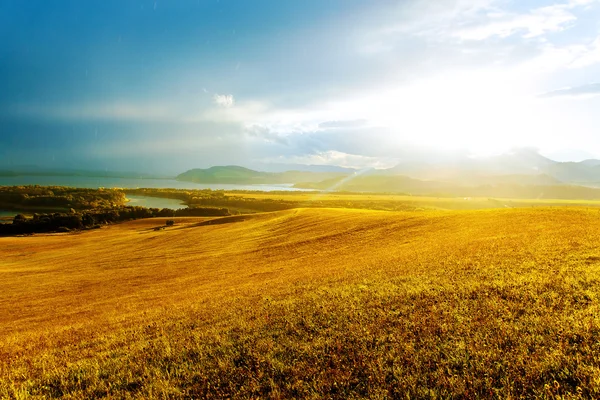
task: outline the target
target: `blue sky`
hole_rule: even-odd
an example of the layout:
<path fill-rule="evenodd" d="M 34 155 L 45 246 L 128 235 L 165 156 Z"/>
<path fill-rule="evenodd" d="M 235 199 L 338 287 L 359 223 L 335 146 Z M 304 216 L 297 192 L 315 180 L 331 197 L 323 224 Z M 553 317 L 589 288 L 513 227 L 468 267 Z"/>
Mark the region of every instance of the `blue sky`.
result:
<path fill-rule="evenodd" d="M 371 1 L 345 0 L 262 1 L 231 0 L 43 1 L 0 0 L 0 166 L 34 164 L 42 166 L 178 172 L 190 168 L 222 164 L 299 163 L 386 167 L 415 155 L 418 149 L 453 151 L 465 149 L 475 155 L 496 153 L 518 146 L 533 146 L 550 155 L 564 159 L 600 157 L 600 1 L 594 0 L 533 1 L 483 0 L 439 0 Z"/>

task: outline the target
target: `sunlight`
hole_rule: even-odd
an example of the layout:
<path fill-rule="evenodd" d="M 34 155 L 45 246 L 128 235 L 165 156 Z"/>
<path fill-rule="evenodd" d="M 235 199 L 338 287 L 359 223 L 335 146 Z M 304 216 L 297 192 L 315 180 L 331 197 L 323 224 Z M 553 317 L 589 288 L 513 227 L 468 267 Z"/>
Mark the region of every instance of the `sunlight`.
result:
<path fill-rule="evenodd" d="M 398 132 L 398 138 L 449 150 L 468 149 L 478 154 L 488 154 L 517 145 L 525 145 L 523 133 L 531 130 L 535 124 L 535 116 L 530 113 L 531 97 L 521 91 L 514 82 L 486 73 L 458 73 L 451 75 L 442 75 L 435 78 L 417 82 L 408 86 L 390 92 L 381 98 L 379 102 L 372 102 L 367 110 L 371 119 L 376 120 Z"/>

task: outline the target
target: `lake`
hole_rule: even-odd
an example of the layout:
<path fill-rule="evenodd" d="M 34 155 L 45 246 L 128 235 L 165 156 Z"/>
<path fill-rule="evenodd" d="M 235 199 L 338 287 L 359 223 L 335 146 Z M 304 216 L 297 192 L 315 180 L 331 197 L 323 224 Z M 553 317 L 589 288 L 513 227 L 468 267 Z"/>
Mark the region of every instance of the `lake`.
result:
<path fill-rule="evenodd" d="M 20 186 L 29 185 L 52 186 L 63 186 L 83 188 L 122 188 L 126 189 L 147 188 L 166 188 L 200 190 L 204 189 L 221 190 L 243 190 L 266 191 L 305 191 L 307 190 L 293 188 L 292 184 L 270 185 L 246 185 L 224 184 L 200 184 L 188 182 L 182 182 L 172 179 L 150 179 L 86 177 L 72 176 L 19 176 L 17 177 L 0 177 L 0 186 Z M 164 208 L 179 209 L 187 207 L 180 200 L 141 196 L 127 196 L 131 201 L 126 205 L 135 206 L 141 206 L 151 208 Z M 29 211 L 12 211 L 0 210 L 0 219 L 11 218 L 20 213 L 29 214 Z"/>
<path fill-rule="evenodd" d="M 159 208 L 182 209 L 188 207 L 182 201 L 175 199 L 162 198 L 146 196 L 136 196 L 128 195 L 127 197 L 130 201 L 125 205 L 130 206 L 138 206 L 150 208 Z M 16 214 L 31 214 L 31 211 L 18 210 L 14 211 L 0 210 L 0 219 L 4 222 L 15 217 Z"/>
<path fill-rule="evenodd" d="M 0 186 L 38 185 L 43 186 L 65 186 L 83 188 L 122 188 L 126 189 L 147 188 L 158 188 L 191 189 L 200 190 L 204 189 L 223 190 L 243 190 L 266 191 L 304 191 L 306 190 L 293 188 L 293 184 L 261 185 L 212 184 L 200 184 L 189 182 L 182 182 L 172 179 L 146 179 L 124 178 L 105 178 L 70 176 L 19 176 L 17 177 L 0 177 Z"/>
<path fill-rule="evenodd" d="M 199 184 L 188 182 L 182 182 L 172 179 L 145 179 L 123 178 L 107 178 L 60 176 L 20 176 L 16 177 L 0 177 L 0 186 L 16 186 L 29 185 L 52 186 L 65 186 L 83 188 L 111 188 L 115 187 L 127 189 L 146 188 L 166 188 L 203 190 L 201 189 L 224 190 L 283 191 L 304 191 L 306 190 L 293 188 L 291 184 L 271 185 L 246 185 L 224 184 Z M 179 209 L 188 207 L 179 200 L 142 196 L 131 196 L 127 196 L 130 201 L 127 205 L 134 206 L 141 206 L 151 208 L 162 208 Z M 32 213 L 27 211 L 12 211 L 0 210 L 0 219 L 5 220 L 11 218 L 20 213 L 28 214 Z"/>
<path fill-rule="evenodd" d="M 140 206 L 150 208 L 159 208 L 180 209 L 187 208 L 187 205 L 182 202 L 182 201 L 175 199 L 162 198 L 145 196 L 137 196 L 127 195 L 127 198 L 130 200 L 127 204 L 127 206 Z"/>

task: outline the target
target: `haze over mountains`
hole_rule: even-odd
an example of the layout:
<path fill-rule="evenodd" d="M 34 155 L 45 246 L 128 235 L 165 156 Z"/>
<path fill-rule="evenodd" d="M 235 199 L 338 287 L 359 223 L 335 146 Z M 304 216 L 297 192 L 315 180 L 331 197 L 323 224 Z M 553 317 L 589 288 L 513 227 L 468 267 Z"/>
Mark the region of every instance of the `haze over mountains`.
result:
<path fill-rule="evenodd" d="M 482 157 L 478 158 L 463 156 L 441 163 L 420 163 L 416 162 L 402 163 L 384 172 L 388 174 L 401 174 L 421 179 L 452 180 L 462 181 L 466 179 L 470 181 L 505 175 L 524 175 L 528 176 L 547 175 L 541 182 L 549 183 L 553 180 L 565 183 L 589 183 L 600 182 L 600 160 L 586 160 L 579 162 L 557 162 L 541 155 L 536 150 L 525 149 L 516 149 L 508 153 L 489 157 Z"/>
<path fill-rule="evenodd" d="M 392 177 L 401 176 L 417 180 L 445 182 L 466 185 L 499 184 L 551 185 L 564 184 L 577 184 L 592 185 L 600 182 L 600 160 L 591 159 L 579 162 L 558 162 L 543 156 L 531 149 L 517 149 L 507 153 L 489 157 L 481 157 L 457 156 L 439 161 L 431 160 L 422 161 L 414 160 L 400 163 L 392 168 L 359 170 L 324 166 L 310 166 L 294 165 L 295 170 L 277 173 L 257 171 L 237 166 L 215 167 L 204 169 L 194 169 L 177 176 L 178 180 L 208 183 L 287 183 L 316 182 L 354 176 L 367 177 Z"/>
<path fill-rule="evenodd" d="M 29 166 L 0 171 L 0 176 L 45 176 L 50 175 L 92 177 L 160 178 L 174 178 L 180 181 L 207 184 L 294 184 L 297 188 L 325 190 L 371 191 L 376 192 L 387 191 L 392 192 L 397 191 L 414 193 L 453 192 L 455 188 L 486 186 L 505 186 L 510 185 L 533 186 L 562 186 L 567 185 L 600 186 L 600 160 L 592 159 L 576 162 L 559 162 L 543 156 L 533 149 L 521 148 L 503 154 L 487 157 L 473 157 L 466 154 L 456 154 L 438 159 L 431 157 L 414 157 L 387 169 L 356 169 L 325 165 L 279 164 L 265 164 L 262 171 L 238 166 L 216 166 L 204 169 L 192 169 L 175 176 L 150 174 L 142 172 L 92 171 L 72 169 L 51 170 Z"/>

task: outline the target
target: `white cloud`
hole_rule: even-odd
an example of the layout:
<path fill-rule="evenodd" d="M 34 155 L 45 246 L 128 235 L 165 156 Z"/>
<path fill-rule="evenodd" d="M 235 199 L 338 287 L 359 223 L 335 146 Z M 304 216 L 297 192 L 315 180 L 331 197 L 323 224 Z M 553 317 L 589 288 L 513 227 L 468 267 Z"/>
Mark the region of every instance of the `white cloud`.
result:
<path fill-rule="evenodd" d="M 568 3 L 568 5 L 572 7 L 583 6 L 587 6 L 591 5 L 595 3 L 600 3 L 600 1 L 598 0 L 570 0 Z"/>
<path fill-rule="evenodd" d="M 594 65 L 600 63 L 600 36 L 595 41 L 588 46 L 585 46 L 577 55 L 570 65 L 573 68 L 582 68 Z"/>
<path fill-rule="evenodd" d="M 245 127 L 244 131 L 248 136 L 261 139 L 267 142 L 276 143 L 284 145 L 288 145 L 287 136 L 276 132 L 271 131 L 269 128 L 261 125 L 250 125 Z"/>
<path fill-rule="evenodd" d="M 571 70 L 589 67 L 595 65 L 600 64 L 600 36 L 593 41 L 586 43 L 566 44 L 568 45 L 558 46 L 549 42 L 541 46 L 538 55 L 524 62 L 520 67 L 524 71 L 537 72 L 541 71 L 550 72 L 555 72 L 563 70 Z"/>
<path fill-rule="evenodd" d="M 554 32 L 559 32 L 565 30 L 577 20 L 577 17 L 569 10 L 570 6 L 566 5 L 554 5 L 552 6 L 538 8 L 524 14 L 512 13 L 501 13 L 488 15 L 485 23 L 466 28 L 459 29 L 453 32 L 453 36 L 464 40 L 484 40 L 495 36 L 502 38 L 506 38 L 512 35 L 520 33 L 523 38 L 528 39 L 539 37 Z"/>
<path fill-rule="evenodd" d="M 492 38 L 504 39 L 515 36 L 525 39 L 537 39 L 541 42 L 547 41 L 548 34 L 565 31 L 574 26 L 583 12 L 591 12 L 593 5 L 600 3 L 598 0 L 569 0 L 530 9 L 523 8 L 523 3 L 515 1 L 491 0 L 453 0 L 443 1 L 421 0 L 404 12 L 402 22 L 389 24 L 377 28 L 365 35 L 358 49 L 365 54 L 391 52 L 396 48 L 395 44 L 412 37 L 422 38 L 432 43 L 458 44 L 465 46 L 464 41 L 482 41 Z"/>
<path fill-rule="evenodd" d="M 388 74 L 382 73 L 379 84 L 370 82 L 369 88 L 347 89 L 343 94 L 329 98 L 316 96 L 307 104 L 295 108 L 282 106 L 277 93 L 252 100 L 237 101 L 232 94 L 214 94 L 199 84 L 194 99 L 151 104 L 120 102 L 67 107 L 22 107 L 20 113 L 59 117 L 63 119 L 115 119 L 119 120 L 168 121 L 208 133 L 213 129 L 196 129 L 201 123 L 232 126 L 246 142 L 259 147 L 295 149 L 311 154 L 284 161 L 314 164 L 332 164 L 356 167 L 381 166 L 375 158 L 356 155 L 392 155 L 406 143 L 433 144 L 446 148 L 472 148 L 483 152 L 507 146 L 551 142 L 558 147 L 562 132 L 572 131 L 576 118 L 558 106 L 570 101 L 541 101 L 536 95 L 564 85 L 576 86 L 585 83 L 566 78 L 552 81 L 561 74 L 600 63 L 600 38 L 594 39 L 597 32 L 582 34 L 582 29 L 568 30 L 580 21 L 584 11 L 599 1 L 587 0 L 564 0 L 559 4 L 527 9 L 517 0 L 417 0 L 414 7 L 393 23 L 391 18 L 365 29 L 361 57 L 373 59 L 357 68 L 368 68 L 380 62 L 390 64 Z M 582 132 L 590 132 L 592 125 L 589 118 L 577 128 Z M 383 129 L 387 133 L 375 139 L 373 131 Z M 197 91 L 208 95 L 197 96 Z"/>
<path fill-rule="evenodd" d="M 398 44 L 405 42 L 410 38 L 418 38 L 437 43 L 446 42 L 448 38 L 453 37 L 452 33 L 458 26 L 462 26 L 469 21 L 479 21 L 487 13 L 497 12 L 498 10 L 495 6 L 498 0 L 455 0 L 441 1 L 421 0 L 406 5 L 400 12 L 388 10 L 387 15 L 383 17 L 388 23 L 379 24 L 370 31 L 365 31 L 358 44 L 358 52 L 368 56 L 386 53 L 393 53 L 397 48 Z"/>
<path fill-rule="evenodd" d="M 351 129 L 360 128 L 364 127 L 368 125 L 368 121 L 364 119 L 353 119 L 351 120 L 343 120 L 325 121 L 319 124 L 319 129 Z"/>
<path fill-rule="evenodd" d="M 600 83 L 593 83 L 581 86 L 569 88 L 565 88 L 556 90 L 542 94 L 540 97 L 545 98 L 570 97 L 568 98 L 587 98 L 600 96 Z"/>
<path fill-rule="evenodd" d="M 185 122 L 190 123 L 211 121 L 223 123 L 230 122 L 235 122 L 245 124 L 255 121 L 270 111 L 270 106 L 268 103 L 261 101 L 254 100 L 239 103 L 235 103 L 235 107 L 229 107 L 223 106 L 206 108 L 193 113 L 189 113 L 185 118 Z"/>
<path fill-rule="evenodd" d="M 263 162 L 315 165 L 327 165 L 338 166 L 348 168 L 360 169 L 373 168 L 389 168 L 397 165 L 399 160 L 395 158 L 370 157 L 331 150 L 310 154 L 290 156 L 282 156 L 264 159 Z"/>
<path fill-rule="evenodd" d="M 215 94 L 213 97 L 213 102 L 218 106 L 226 108 L 230 108 L 234 106 L 235 104 L 235 100 L 233 96 L 234 95 L 225 95 Z"/>

